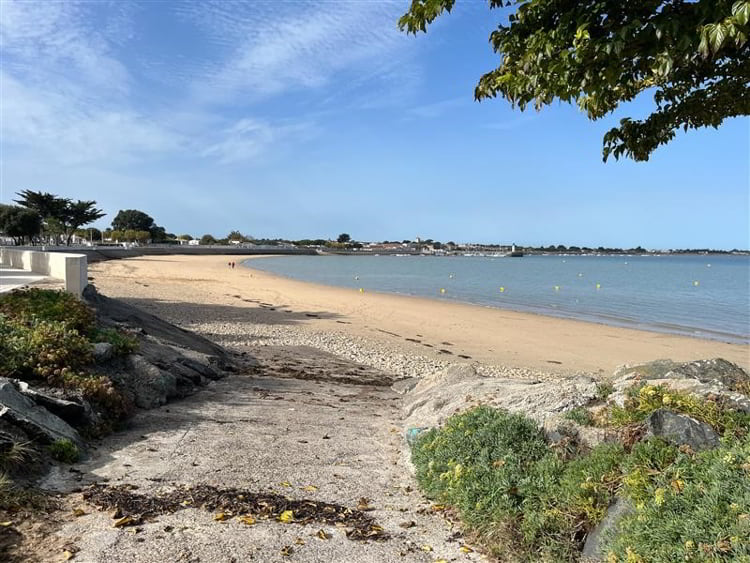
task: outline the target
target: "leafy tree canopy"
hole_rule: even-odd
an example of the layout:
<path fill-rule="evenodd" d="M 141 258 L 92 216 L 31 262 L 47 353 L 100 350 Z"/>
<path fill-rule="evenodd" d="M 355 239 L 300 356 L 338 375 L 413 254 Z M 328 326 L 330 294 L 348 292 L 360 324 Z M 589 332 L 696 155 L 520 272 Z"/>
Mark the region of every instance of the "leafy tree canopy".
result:
<path fill-rule="evenodd" d="M 73 235 L 77 229 L 84 225 L 89 224 L 107 215 L 103 211 L 95 207 L 96 201 L 79 201 L 73 202 L 69 201 L 64 209 L 61 220 L 64 226 L 64 232 L 66 236 L 66 244 L 69 245 Z"/>
<path fill-rule="evenodd" d="M 149 231 L 155 226 L 154 219 L 144 212 L 132 208 L 127 210 L 120 210 L 112 221 L 112 229 L 120 231 L 130 230 L 141 231 Z"/>
<path fill-rule="evenodd" d="M 65 236 L 65 244 L 69 245 L 73 235 L 79 227 L 89 224 L 106 215 L 103 211 L 95 207 L 96 201 L 73 201 L 67 198 L 62 198 L 50 193 L 30 190 L 24 190 L 16 194 L 21 198 L 15 201 L 22 206 L 37 213 L 43 221 L 42 226 L 47 233 L 53 235 L 57 239 L 59 235 Z"/>
<path fill-rule="evenodd" d="M 645 119 L 624 118 L 604 136 L 603 158 L 625 156 L 644 162 L 657 147 L 672 140 L 679 128 L 719 127 L 725 119 L 750 114 L 750 45 L 749 41 L 750 0 L 642 0 L 627 2 L 618 0 L 489 0 L 490 8 L 516 7 L 490 36 L 490 44 L 501 57 L 500 66 L 481 77 L 475 89 L 475 100 L 501 96 L 523 111 L 531 103 L 537 110 L 555 101 L 574 102 L 593 120 L 600 119 L 645 91 L 653 92 L 656 109 Z M 453 8 L 456 0 L 413 0 L 410 9 L 399 21 L 400 28 L 410 33 L 424 32 L 437 17 Z"/>
<path fill-rule="evenodd" d="M 341 233 L 337 238 L 337 242 L 342 243 L 347 243 L 351 241 L 351 238 L 349 234 L 345 233 Z"/>
<path fill-rule="evenodd" d="M 51 193 L 31 190 L 26 189 L 16 193 L 20 197 L 14 202 L 24 207 L 36 211 L 42 219 L 46 221 L 51 218 L 60 219 L 64 212 L 66 207 L 71 201 L 65 198 L 61 198 Z"/>
<path fill-rule="evenodd" d="M 226 238 L 230 241 L 235 241 L 246 242 L 250 240 L 250 239 L 237 230 L 232 230 Z"/>
<path fill-rule="evenodd" d="M 22 244 L 26 240 L 30 240 L 39 235 L 41 228 L 41 216 L 36 211 L 26 208 L 15 206 L 4 205 L 0 204 L 0 233 L 13 238 L 16 244 Z"/>
<path fill-rule="evenodd" d="M 217 243 L 217 240 L 210 234 L 204 234 L 199 241 L 200 245 L 212 245 Z"/>

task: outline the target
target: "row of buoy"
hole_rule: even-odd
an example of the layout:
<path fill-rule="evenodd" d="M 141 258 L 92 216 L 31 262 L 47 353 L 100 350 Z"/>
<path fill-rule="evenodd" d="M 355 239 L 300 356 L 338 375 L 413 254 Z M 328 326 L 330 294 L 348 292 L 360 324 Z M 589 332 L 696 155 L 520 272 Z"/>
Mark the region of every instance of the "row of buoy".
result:
<path fill-rule="evenodd" d="M 701 283 L 697 280 L 693 280 L 693 287 L 698 287 Z M 558 285 L 553 286 L 554 291 L 559 292 L 562 286 Z M 505 287 L 500 285 L 499 290 L 500 294 L 505 292 Z M 596 291 L 597 290 L 601 289 L 601 284 L 596 282 L 595 287 Z M 446 289 L 441 287 L 439 291 L 442 295 L 446 293 Z M 364 293 L 364 288 L 359 288 L 359 293 Z M 357 276 L 355 279 L 359 279 Z"/>

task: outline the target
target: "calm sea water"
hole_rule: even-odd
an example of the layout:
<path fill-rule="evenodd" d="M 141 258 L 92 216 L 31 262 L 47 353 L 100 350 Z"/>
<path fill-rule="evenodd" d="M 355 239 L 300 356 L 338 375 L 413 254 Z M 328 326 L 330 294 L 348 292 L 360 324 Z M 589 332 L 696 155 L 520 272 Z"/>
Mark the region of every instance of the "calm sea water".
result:
<path fill-rule="evenodd" d="M 337 286 L 426 297 L 598 322 L 742 343 L 750 343 L 750 256 L 687 256 L 665 255 L 661 256 L 527 256 L 522 258 L 387 256 L 294 256 L 253 259 L 248 266 L 296 279 Z"/>

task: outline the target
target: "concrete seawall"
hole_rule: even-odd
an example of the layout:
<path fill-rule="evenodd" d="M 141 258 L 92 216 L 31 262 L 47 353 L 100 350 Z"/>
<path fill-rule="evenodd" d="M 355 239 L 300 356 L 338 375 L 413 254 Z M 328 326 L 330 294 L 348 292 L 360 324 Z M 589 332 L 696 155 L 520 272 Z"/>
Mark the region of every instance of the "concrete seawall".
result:
<path fill-rule="evenodd" d="M 0 265 L 16 269 L 28 271 L 64 281 L 65 290 L 80 297 L 88 282 L 87 256 L 81 253 L 74 253 L 52 252 L 4 247 L 0 247 Z"/>
<path fill-rule="evenodd" d="M 89 263 L 93 263 L 102 261 L 143 256 L 192 255 L 224 255 L 241 256 L 264 255 L 316 255 L 316 251 L 312 249 L 288 248 L 282 248 L 270 246 L 260 246 L 248 248 L 229 246 L 188 246 L 166 245 L 162 246 L 150 245 L 146 246 L 128 248 L 112 246 L 80 247 L 44 247 L 45 251 L 53 253 L 67 253 L 72 250 L 77 254 L 86 256 Z M 34 251 L 39 250 L 40 247 L 14 247 L 14 249 Z"/>

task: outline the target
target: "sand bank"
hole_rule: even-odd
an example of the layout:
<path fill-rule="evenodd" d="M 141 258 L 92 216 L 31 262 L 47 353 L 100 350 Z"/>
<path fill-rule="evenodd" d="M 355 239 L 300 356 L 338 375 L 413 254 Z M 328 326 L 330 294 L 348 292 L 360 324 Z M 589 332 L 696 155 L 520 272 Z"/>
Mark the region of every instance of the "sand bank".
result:
<path fill-rule="evenodd" d="M 208 256 L 141 257 L 95 264 L 90 268 L 96 287 L 106 295 L 125 299 L 170 320 L 199 331 L 226 344 L 262 344 L 263 338 L 283 344 L 286 338 L 311 336 L 314 340 L 293 343 L 327 342 L 328 351 L 338 351 L 364 363 L 383 362 L 383 356 L 398 358 L 398 371 L 409 376 L 409 356 L 421 359 L 411 367 L 417 371 L 423 366 L 438 368 L 450 362 L 475 362 L 487 366 L 505 366 L 533 376 L 537 372 L 612 372 L 617 365 L 667 358 L 679 361 L 721 357 L 750 369 L 750 346 L 727 343 L 455 303 L 331 287 L 291 280 L 256 270 L 240 267 L 228 269 L 227 262 L 238 257 Z"/>

